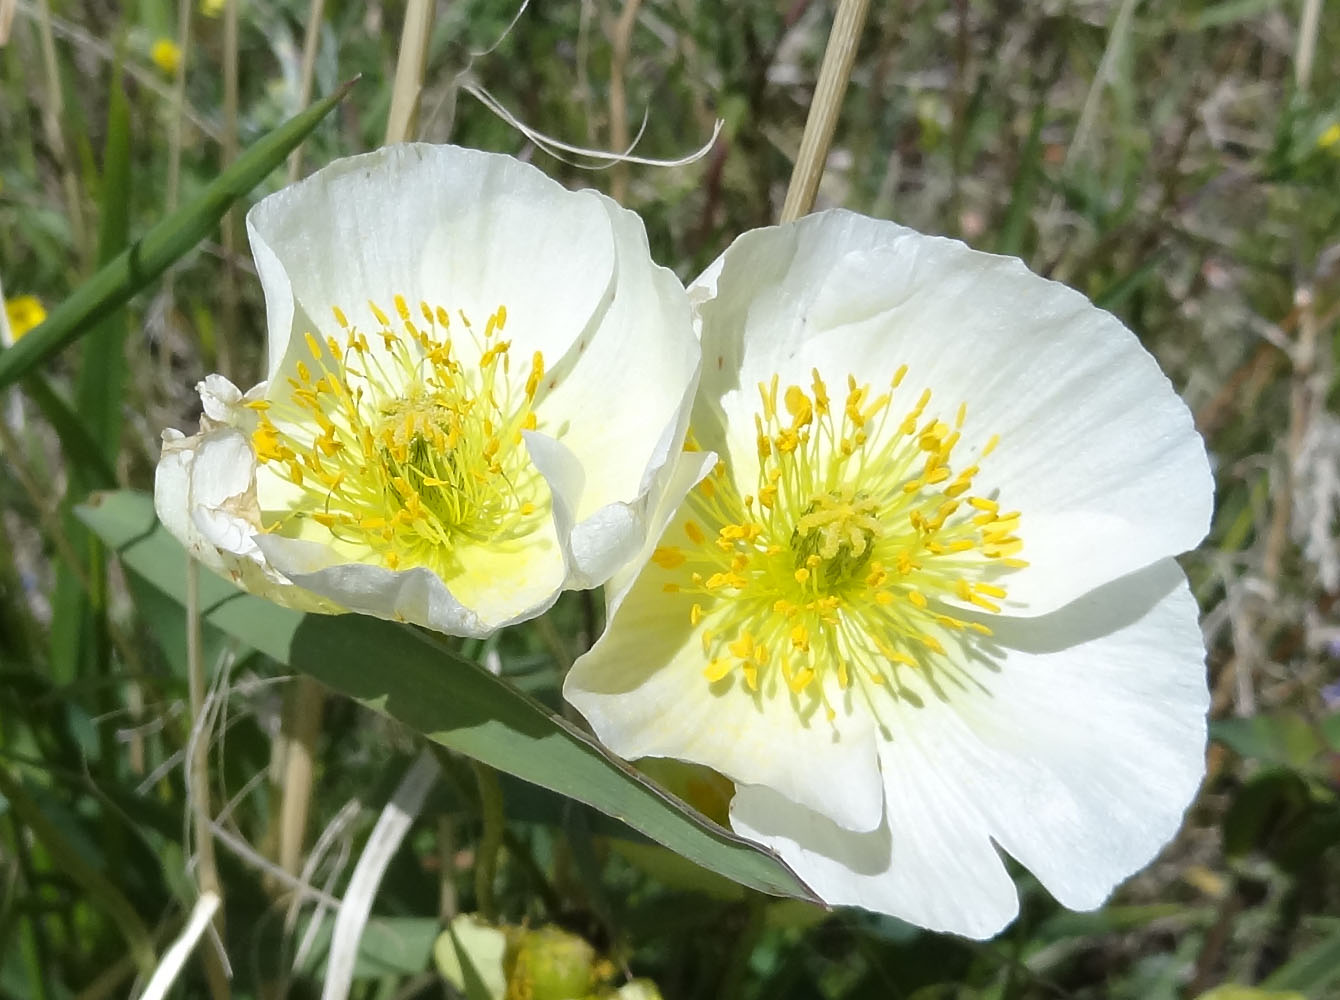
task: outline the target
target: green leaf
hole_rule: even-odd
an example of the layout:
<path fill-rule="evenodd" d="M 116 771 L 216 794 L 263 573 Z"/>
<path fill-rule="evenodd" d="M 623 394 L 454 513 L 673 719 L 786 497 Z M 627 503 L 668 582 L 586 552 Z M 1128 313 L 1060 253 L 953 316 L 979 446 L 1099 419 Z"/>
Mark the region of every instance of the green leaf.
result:
<path fill-rule="evenodd" d="M 197 199 L 171 214 L 90 278 L 53 310 L 45 321 L 0 355 L 0 389 L 12 384 L 73 341 L 89 332 L 94 322 L 119 307 L 212 232 L 228 209 L 273 170 L 343 98 L 355 81 L 350 81 L 326 98 L 297 115 L 253 145 L 213 181 Z"/>
<path fill-rule="evenodd" d="M 202 573 L 199 588 L 202 619 L 267 655 L 419 731 L 432 740 L 513 775 L 578 800 L 620 820 L 694 862 L 762 892 L 814 900 L 813 894 L 776 856 L 731 833 L 666 793 L 570 724 L 501 679 L 453 653 L 440 638 L 412 627 L 358 615 L 305 615 L 243 593 L 209 573 Z M 185 552 L 156 521 L 149 497 L 129 491 L 96 495 L 78 514 L 131 569 L 167 595 L 182 601 L 186 568 Z"/>
<path fill-rule="evenodd" d="M 124 306 L 109 311 L 98 320 L 85 342 L 76 395 L 75 421 L 87 431 L 99 460 L 91 461 L 77 452 L 66 452 L 70 480 L 62 506 L 62 522 L 72 549 L 80 555 L 82 567 L 57 565 L 51 633 L 51 671 L 63 683 L 82 675 L 106 676 L 110 668 L 110 649 L 105 618 L 105 557 L 99 543 L 68 514 L 73 501 L 104 485 L 105 471 L 115 467 L 121 432 L 127 318 Z M 130 117 L 119 56 L 109 91 L 107 131 L 100 188 L 99 265 L 106 265 L 124 251 L 128 241 L 130 181 Z M 105 690 L 100 711 L 115 710 L 116 704 Z M 113 751 L 112 734 L 107 730 L 104 750 Z M 76 446 L 79 439 L 66 432 Z M 36 372 L 30 382 L 41 378 Z"/>
<path fill-rule="evenodd" d="M 506 983 L 503 971 L 503 960 L 506 948 L 506 935 L 502 930 L 489 925 L 473 915 L 461 914 L 456 916 L 438 938 L 433 949 L 435 963 L 439 973 L 469 1000 L 501 1000 L 506 991 Z"/>
<path fill-rule="evenodd" d="M 119 445 L 122 422 L 122 405 L 126 365 L 125 346 L 127 319 L 124 307 L 107 310 L 96 323 L 85 343 L 76 396 L 78 412 L 91 432 L 108 464 L 114 467 Z M 99 200 L 100 214 L 98 262 L 101 267 L 109 264 L 124 251 L 129 239 L 130 167 L 130 112 L 124 89 L 121 66 L 118 61 L 109 92 L 108 117 Z M 96 487 L 82 483 L 84 476 L 78 475 L 83 492 Z"/>
<path fill-rule="evenodd" d="M 354 970 L 354 978 L 379 978 L 390 975 L 411 975 L 422 971 L 428 966 L 440 928 L 439 922 L 434 918 L 396 917 L 372 917 L 367 923 L 360 939 Z M 319 974 L 326 967 L 335 918 L 330 917 L 323 920 L 313 936 L 312 944 L 299 971 L 314 975 Z M 306 920 L 299 924 L 300 938 L 305 931 Z"/>
<path fill-rule="evenodd" d="M 0 765 L 0 793 L 8 802 L 9 806 L 65 874 L 85 891 L 91 899 L 109 915 L 124 938 L 141 974 L 147 975 L 154 969 L 155 957 L 152 939 L 146 926 L 133 906 L 108 878 L 89 864 L 31 797 L 18 779 L 10 774 L 6 767 Z"/>
<path fill-rule="evenodd" d="M 1231 749 L 1240 756 L 1267 764 L 1284 766 L 1303 773 L 1325 778 L 1329 775 L 1328 756 L 1340 749 L 1340 712 L 1314 722 L 1299 714 L 1282 712 L 1242 718 L 1215 720 L 1210 723 L 1210 737 Z"/>
<path fill-rule="evenodd" d="M 1326 938 L 1294 957 L 1265 980 L 1262 987 L 1272 990 L 1296 990 L 1309 997 L 1322 997 L 1325 990 L 1340 979 L 1340 926 L 1333 926 Z"/>
<path fill-rule="evenodd" d="M 33 372 L 24 379 L 24 388 L 58 436 L 66 461 L 80 470 L 88 489 L 113 489 L 117 484 L 114 468 L 70 402 L 60 395 L 40 373 Z"/>
<path fill-rule="evenodd" d="M 1046 120 L 1048 106 L 1046 101 L 1039 99 L 1034 109 L 1029 135 L 1020 158 L 1019 168 L 1014 180 L 1007 215 L 1001 226 L 995 252 L 1007 255 L 1019 255 L 1022 249 L 1031 211 L 1034 207 L 1038 180 L 1042 173 L 1042 133 Z"/>

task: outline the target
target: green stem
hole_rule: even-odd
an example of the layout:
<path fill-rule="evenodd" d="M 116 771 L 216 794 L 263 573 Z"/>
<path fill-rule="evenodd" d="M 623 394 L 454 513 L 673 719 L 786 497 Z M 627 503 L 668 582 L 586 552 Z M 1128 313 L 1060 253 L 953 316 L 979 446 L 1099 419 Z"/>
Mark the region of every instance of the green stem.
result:
<path fill-rule="evenodd" d="M 494 888 L 499 850 L 502 844 L 504 829 L 504 814 L 501 788 L 496 770 L 476 760 L 470 760 L 477 784 L 483 828 L 477 852 L 474 872 L 477 910 L 488 922 L 496 922 L 497 916 Z"/>

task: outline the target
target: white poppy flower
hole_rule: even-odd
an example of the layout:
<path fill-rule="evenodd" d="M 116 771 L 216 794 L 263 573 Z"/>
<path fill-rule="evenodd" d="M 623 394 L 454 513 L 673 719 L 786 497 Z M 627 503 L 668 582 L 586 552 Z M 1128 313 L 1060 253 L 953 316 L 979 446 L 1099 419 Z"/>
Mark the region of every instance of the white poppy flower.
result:
<path fill-rule="evenodd" d="M 841 211 L 743 235 L 690 291 L 701 320 L 703 374 L 681 476 L 712 469 L 678 510 L 658 512 L 665 529 L 639 576 L 611 587 L 609 629 L 568 675 L 564 693 L 614 751 L 626 757 L 673 757 L 711 766 L 737 782 L 729 819 L 736 831 L 777 851 L 826 901 L 882 911 L 926 927 L 981 938 L 995 934 L 1017 914 L 1017 896 L 997 848 L 1022 861 L 1065 906 L 1092 909 L 1171 838 L 1202 776 L 1207 697 L 1196 605 L 1173 556 L 1197 544 L 1209 526 L 1212 487 L 1204 449 L 1185 406 L 1131 332 L 1072 290 L 1033 275 L 1020 262 Z"/>
<path fill-rule="evenodd" d="M 166 432 L 156 485 L 156 507 L 163 522 L 203 563 L 284 604 L 330 611 L 351 610 L 420 624 L 453 634 L 478 636 L 543 612 L 563 589 L 597 586 L 644 546 L 648 520 L 675 470 L 698 374 L 699 353 L 684 289 L 670 272 L 651 263 L 641 220 L 594 191 L 571 192 L 514 158 L 443 146 L 401 145 L 340 161 L 256 205 L 246 220 L 268 308 L 268 380 L 245 394 L 217 375 L 200 384 L 205 413 L 199 435 Z"/>

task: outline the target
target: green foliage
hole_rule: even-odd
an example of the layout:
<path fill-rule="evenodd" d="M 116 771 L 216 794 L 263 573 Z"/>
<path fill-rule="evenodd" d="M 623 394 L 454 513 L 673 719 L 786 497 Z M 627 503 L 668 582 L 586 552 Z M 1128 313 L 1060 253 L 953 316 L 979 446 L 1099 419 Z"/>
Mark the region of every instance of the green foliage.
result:
<path fill-rule="evenodd" d="M 1340 399 L 1331 359 L 1340 344 L 1340 114 L 1339 11 L 1323 4 L 1306 72 L 1302 3 L 1254 0 L 1160 4 L 873 4 L 820 199 L 1025 258 L 1033 268 L 1079 288 L 1135 328 L 1191 404 L 1218 471 L 1218 513 L 1209 540 L 1186 561 L 1204 610 L 1214 702 L 1209 777 L 1178 841 L 1096 913 L 1064 913 L 1023 874 L 1021 920 L 994 943 L 977 944 L 783 896 L 804 893 L 785 869 L 716 825 L 724 803 L 708 778 L 659 764 L 637 773 L 608 757 L 561 714 L 561 673 L 601 627 L 595 595 L 567 595 L 547 617 L 484 641 L 449 643 L 381 621 L 306 618 L 200 579 L 201 636 L 190 641 L 181 552 L 152 525 L 146 503 L 161 427 L 195 424 L 194 382 L 226 357 L 238 385 L 255 382 L 263 358 L 264 304 L 244 253 L 228 256 L 212 238 L 222 218 L 283 184 L 282 162 L 300 144 L 305 170 L 376 145 L 384 133 L 404 4 L 327 4 L 314 64 L 316 104 L 304 112 L 298 97 L 305 2 L 241 3 L 238 120 L 224 114 L 224 20 L 196 4 L 181 103 L 149 54 L 156 40 L 176 37 L 175 4 L 51 2 L 52 66 L 44 58 L 42 4 L 22 4 L 0 56 L 0 271 L 6 295 L 40 295 L 50 318 L 0 357 L 0 796 L 0 999 L 123 996 L 165 950 L 196 901 L 197 846 L 184 821 L 202 794 L 209 803 L 224 899 L 222 932 L 237 998 L 319 995 L 338 904 L 381 810 L 425 740 L 441 748 L 442 775 L 383 875 L 355 960 L 354 997 L 451 997 L 448 951 L 469 997 L 489 995 L 459 927 L 488 903 L 491 927 L 558 927 L 588 945 L 598 967 L 650 978 L 663 997 L 798 998 L 1322 998 L 1340 996 L 1340 719 L 1335 709 L 1337 586 L 1325 564 L 1338 532 L 1330 493 L 1340 460 L 1324 437 Z M 478 101 L 485 92 L 531 127 L 569 144 L 608 147 L 616 1 L 532 5 L 508 33 L 517 6 L 492 0 L 439 3 L 420 118 L 421 137 L 529 156 L 570 186 L 626 187 L 625 203 L 645 217 L 654 256 L 689 279 L 745 229 L 772 222 L 781 203 L 831 16 L 829 4 L 749 0 L 728 4 L 643 0 L 624 70 L 628 123 L 643 155 L 676 159 L 705 141 L 719 116 L 723 137 L 700 162 L 667 169 L 587 170 L 547 155 Z M 296 669 L 332 689 L 316 732 L 303 871 L 277 870 L 293 721 L 283 699 Z M 192 727 L 188 680 L 192 654 L 206 668 L 206 726 Z M 199 737 L 208 751 L 208 787 L 188 790 L 182 763 Z M 116 489 L 85 514 L 114 556 L 69 513 L 92 489 Z M 205 969 L 193 959 L 172 995 L 207 996 Z M 228 165 L 219 140 L 232 125 L 245 152 Z M 496 784 L 478 780 L 466 756 L 505 772 Z M 363 75 L 347 100 L 339 82 Z"/>

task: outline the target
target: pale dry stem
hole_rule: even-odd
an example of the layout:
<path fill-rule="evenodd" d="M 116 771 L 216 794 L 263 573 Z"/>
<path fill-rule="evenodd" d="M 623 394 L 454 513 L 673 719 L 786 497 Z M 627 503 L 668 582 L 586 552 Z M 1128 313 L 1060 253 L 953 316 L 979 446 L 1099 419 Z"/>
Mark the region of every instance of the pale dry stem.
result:
<path fill-rule="evenodd" d="M 824 169 L 869 6 L 869 0 L 840 0 L 825 52 L 780 219 L 783 223 L 795 220 L 812 210 Z"/>

